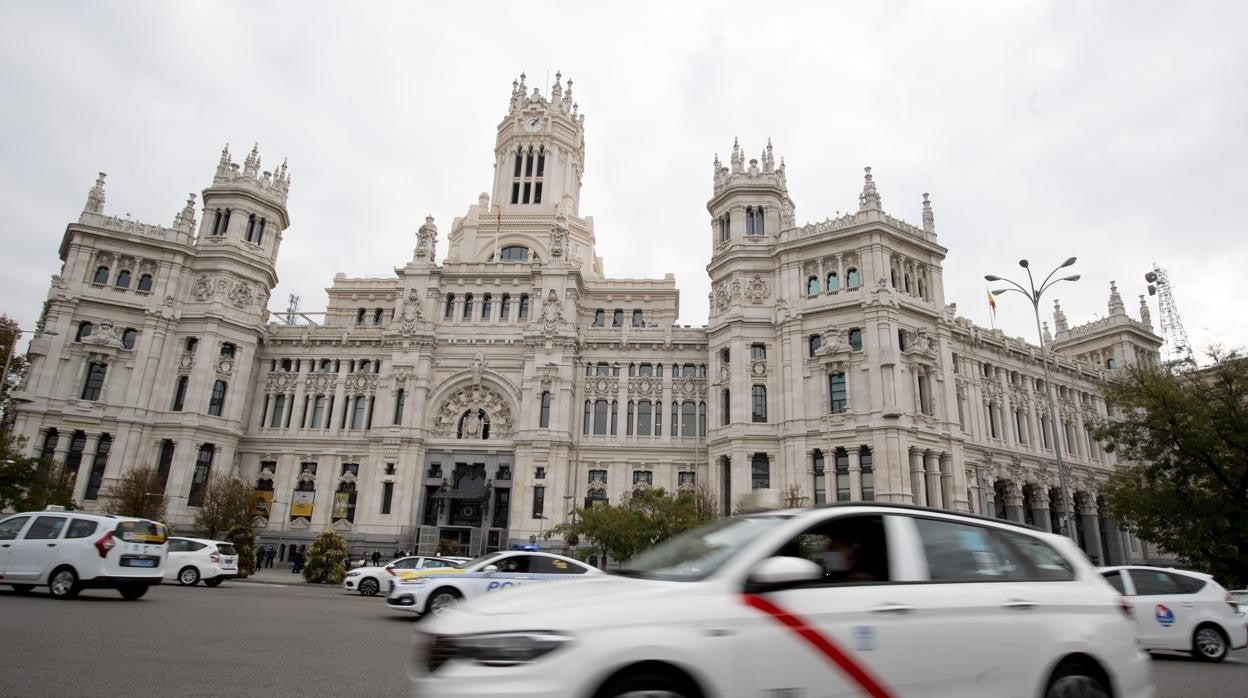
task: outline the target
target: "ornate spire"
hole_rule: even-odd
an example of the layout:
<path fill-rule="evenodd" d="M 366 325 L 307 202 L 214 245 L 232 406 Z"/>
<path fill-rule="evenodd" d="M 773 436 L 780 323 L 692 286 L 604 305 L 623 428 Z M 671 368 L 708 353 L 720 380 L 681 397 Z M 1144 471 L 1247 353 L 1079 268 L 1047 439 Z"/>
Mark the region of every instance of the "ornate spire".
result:
<path fill-rule="evenodd" d="M 1066 332 L 1068 328 L 1067 318 L 1061 308 L 1059 300 L 1054 300 L 1054 325 L 1058 333 Z"/>
<path fill-rule="evenodd" d="M 551 88 L 551 101 L 556 104 L 560 103 L 562 99 L 561 72 L 557 70 L 554 83 Z"/>
<path fill-rule="evenodd" d="M 1151 315 L 1148 304 L 1147 304 L 1145 295 L 1139 295 L 1140 307 L 1140 318 L 1142 323 L 1147 327 L 1151 329 L 1152 328 L 1151 319 Z"/>
<path fill-rule="evenodd" d="M 1053 341 L 1053 337 L 1050 331 L 1048 323 L 1044 321 L 1043 326 L 1043 335 L 1045 342 L 1051 344 Z"/>
<path fill-rule="evenodd" d="M 768 139 L 763 159 L 763 172 L 769 174 L 774 172 L 775 164 L 772 144 L 770 138 Z"/>
<path fill-rule="evenodd" d="M 175 217 L 174 224 L 174 228 L 190 230 L 193 229 L 195 209 L 195 205 L 196 193 L 190 193 L 184 207 Z"/>
<path fill-rule="evenodd" d="M 738 139 L 734 136 L 734 145 L 730 162 L 732 174 L 744 172 L 744 167 L 743 156 L 740 148 Z"/>
<path fill-rule="evenodd" d="M 245 176 L 254 177 L 258 172 L 260 164 L 260 158 L 258 150 L 258 142 L 252 146 L 253 148 L 245 159 L 243 173 Z"/>
<path fill-rule="evenodd" d="M 862 193 L 860 195 L 860 212 L 881 210 L 882 206 L 881 199 L 875 186 L 871 172 L 871 167 L 865 167 L 864 186 Z"/>
<path fill-rule="evenodd" d="M 1125 315 L 1125 305 L 1116 287 L 1115 281 L 1110 282 L 1111 289 L 1110 298 L 1108 304 L 1109 316 L 1120 315 Z"/>
<path fill-rule="evenodd" d="M 103 172 L 99 172 L 94 185 L 89 191 L 83 213 L 92 213 L 103 214 L 103 208 L 105 200 L 104 181 L 107 175 Z"/>
<path fill-rule="evenodd" d="M 227 175 L 230 171 L 232 163 L 231 156 L 229 150 L 229 145 L 227 142 L 222 150 L 216 173 L 218 177 Z"/>
<path fill-rule="evenodd" d="M 935 233 L 934 217 L 928 193 L 923 193 L 922 197 L 923 201 L 922 206 L 922 215 L 923 231 L 930 233 Z"/>

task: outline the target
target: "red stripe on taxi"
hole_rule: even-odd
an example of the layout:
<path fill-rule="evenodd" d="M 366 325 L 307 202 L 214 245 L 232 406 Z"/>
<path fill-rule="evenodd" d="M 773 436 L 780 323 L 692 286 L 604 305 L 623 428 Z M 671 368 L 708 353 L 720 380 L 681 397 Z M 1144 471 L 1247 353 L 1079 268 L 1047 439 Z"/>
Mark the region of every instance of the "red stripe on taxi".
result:
<path fill-rule="evenodd" d="M 867 669 L 838 647 L 833 640 L 810 626 L 802 619 L 759 596 L 752 594 L 742 594 L 745 604 L 770 616 L 790 629 L 852 679 L 870 698 L 893 698 L 893 694 L 871 675 Z"/>

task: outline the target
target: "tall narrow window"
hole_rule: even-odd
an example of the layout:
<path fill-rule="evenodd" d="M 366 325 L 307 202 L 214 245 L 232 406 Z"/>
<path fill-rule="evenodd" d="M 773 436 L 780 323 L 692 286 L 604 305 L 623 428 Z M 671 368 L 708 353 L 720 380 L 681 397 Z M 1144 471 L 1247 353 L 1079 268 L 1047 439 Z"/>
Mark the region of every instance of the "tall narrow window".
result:
<path fill-rule="evenodd" d="M 590 434 L 591 414 L 592 405 L 590 400 L 585 400 L 583 414 L 583 434 Z"/>
<path fill-rule="evenodd" d="M 862 332 L 860 328 L 850 328 L 848 335 L 848 340 L 852 351 L 861 351 L 863 347 Z"/>
<path fill-rule="evenodd" d="M 55 456 L 55 451 L 59 437 L 58 431 L 54 428 L 46 430 L 39 457 L 41 461 L 50 462 Z"/>
<path fill-rule="evenodd" d="M 846 271 L 846 286 L 851 289 L 856 288 L 860 285 L 860 278 L 859 271 L 855 268 L 851 268 Z"/>
<path fill-rule="evenodd" d="M 225 401 L 227 390 L 227 383 L 222 380 L 216 380 L 214 383 L 208 407 L 208 414 L 211 416 L 221 416 Z"/>
<path fill-rule="evenodd" d="M 501 320 L 505 321 L 509 320 L 510 308 L 510 295 L 506 293 L 502 295 L 499 315 Z"/>
<path fill-rule="evenodd" d="M 674 437 L 680 435 L 680 403 L 673 399 L 671 406 L 670 435 Z"/>
<path fill-rule="evenodd" d="M 602 309 L 596 309 L 594 315 L 594 319 L 591 325 L 595 327 L 600 327 L 604 326 L 605 311 Z"/>
<path fill-rule="evenodd" d="M 617 435 L 618 413 L 618 400 L 611 400 L 610 424 L 609 433 L 613 436 Z"/>
<path fill-rule="evenodd" d="M 835 372 L 829 375 L 829 385 L 830 411 L 833 413 L 842 413 L 847 411 L 848 407 L 846 379 L 846 374 L 842 372 Z"/>
<path fill-rule="evenodd" d="M 551 393 L 548 391 L 543 391 L 541 395 L 540 401 L 539 428 L 548 428 L 550 420 L 551 398 Z"/>
<path fill-rule="evenodd" d="M 544 518 L 544 502 L 545 486 L 538 485 L 534 487 L 534 495 L 532 513 L 532 518 L 536 519 L 540 519 Z"/>
<path fill-rule="evenodd" d="M 367 405 L 365 397 L 361 395 L 358 395 L 353 398 L 353 407 L 351 417 L 351 429 L 361 429 L 364 425 L 364 418 Z"/>
<path fill-rule="evenodd" d="M 812 462 L 812 466 L 814 477 L 813 494 L 814 492 L 813 503 L 816 505 L 821 505 L 827 503 L 826 494 L 826 483 L 825 460 L 821 449 L 815 449 L 813 453 Z"/>
<path fill-rule="evenodd" d="M 200 446 L 197 457 L 187 501 L 187 506 L 198 507 L 203 506 L 205 492 L 207 488 L 212 465 L 215 453 L 215 445 L 206 443 Z"/>
<path fill-rule="evenodd" d="M 765 423 L 767 420 L 767 391 L 765 386 L 761 385 L 754 385 L 752 388 L 752 421 L 756 423 Z"/>
<path fill-rule="evenodd" d="M 401 425 L 402 421 L 405 403 L 405 389 L 399 388 L 395 394 L 395 405 L 392 422 L 393 425 Z"/>
<path fill-rule="evenodd" d="M 655 437 L 662 437 L 662 426 L 663 404 L 660 400 L 654 403 L 654 428 L 653 433 Z"/>
<path fill-rule="evenodd" d="M 311 428 L 318 429 L 328 425 L 328 421 L 324 421 L 325 405 L 325 395 L 316 395 L 313 401 L 313 405 L 311 421 Z"/>
<path fill-rule="evenodd" d="M 103 285 L 108 283 L 108 279 L 110 270 L 108 266 L 99 266 L 95 271 L 92 280 L 93 284 Z"/>
<path fill-rule="evenodd" d="M 725 426 L 729 425 L 731 421 L 730 410 L 730 391 L 727 387 L 721 390 L 721 424 Z"/>
<path fill-rule="evenodd" d="M 247 242 L 253 242 L 253 240 L 257 223 L 257 218 L 254 214 L 250 214 L 246 225 L 244 239 Z"/>
<path fill-rule="evenodd" d="M 79 342 L 86 337 L 90 336 L 93 333 L 94 327 L 93 323 L 87 321 L 81 321 L 78 325 L 75 336 L 75 341 Z"/>
<path fill-rule="evenodd" d="M 87 375 L 80 398 L 84 400 L 94 401 L 99 399 L 101 394 L 104 383 L 107 370 L 107 364 L 100 362 L 91 362 L 88 367 Z"/>
<path fill-rule="evenodd" d="M 490 320 L 492 300 L 492 295 L 488 293 L 483 295 L 482 304 L 482 309 L 481 320 Z"/>
<path fill-rule="evenodd" d="M 619 327 L 623 325 L 623 321 L 624 311 L 621 309 L 615 309 L 613 312 L 613 316 L 612 327 Z"/>
<path fill-rule="evenodd" d="M 273 402 L 271 419 L 269 427 L 274 428 L 280 428 L 283 423 L 283 415 L 286 403 L 286 397 L 283 393 L 274 397 Z"/>
<path fill-rule="evenodd" d="M 829 293 L 835 292 L 839 290 L 839 279 L 836 272 L 831 272 L 827 275 L 826 286 L 826 291 Z"/>
<path fill-rule="evenodd" d="M 380 514 L 387 515 L 391 514 L 392 503 L 394 491 L 394 483 L 388 481 L 383 483 L 383 494 Z"/>
<path fill-rule="evenodd" d="M 463 319 L 471 319 L 473 310 L 473 294 L 469 293 L 464 296 Z"/>
<path fill-rule="evenodd" d="M 107 461 L 111 451 L 112 437 L 108 434 L 103 434 L 100 438 L 95 455 L 92 462 L 84 495 L 85 500 L 97 500 L 106 467 Z"/>
<path fill-rule="evenodd" d="M 919 397 L 919 404 L 921 413 L 929 416 L 933 414 L 931 406 L 929 391 L 929 380 L 927 375 L 920 375 L 917 381 Z"/>
<path fill-rule="evenodd" d="M 126 349 L 133 349 L 137 339 L 138 332 L 133 328 L 127 328 L 123 331 L 122 340 L 122 346 Z"/>
<path fill-rule="evenodd" d="M 529 298 L 528 294 L 522 294 L 519 301 L 518 318 L 519 320 L 523 321 L 528 319 L 529 311 Z"/>
<path fill-rule="evenodd" d="M 874 501 L 874 479 L 872 453 L 870 448 L 863 446 L 860 450 L 861 485 L 863 501 Z"/>
<path fill-rule="evenodd" d="M 653 422 L 652 408 L 653 406 L 650 401 L 643 400 L 638 402 L 637 423 L 637 436 L 650 436 Z"/>
<path fill-rule="evenodd" d="M 137 287 L 137 291 L 143 293 L 151 293 L 153 286 L 153 278 L 151 274 L 142 274 L 139 279 Z"/>
<path fill-rule="evenodd" d="M 770 464 L 767 454 L 763 453 L 754 453 L 751 462 L 751 487 L 753 490 L 766 489 L 770 488 Z"/>
<path fill-rule="evenodd" d="M 819 294 L 820 290 L 820 283 L 818 277 L 812 276 L 807 279 L 807 294 L 813 296 Z"/>
<path fill-rule="evenodd" d="M 447 294 L 444 315 L 444 319 L 453 319 L 454 315 L 454 308 L 455 298 L 454 294 Z"/>
<path fill-rule="evenodd" d="M 175 442 L 169 438 L 162 441 L 157 470 L 157 477 L 160 483 L 159 492 L 163 493 L 167 482 L 175 452 Z"/>
<path fill-rule="evenodd" d="M 699 418 L 698 434 L 701 438 L 706 436 L 706 402 L 699 402 L 698 407 L 698 420 Z"/>
<path fill-rule="evenodd" d="M 130 271 L 126 270 L 122 270 L 117 277 L 114 284 L 116 288 L 128 289 L 131 283 L 132 275 Z"/>
<path fill-rule="evenodd" d="M 696 422 L 696 406 L 694 402 L 690 401 L 686 401 L 681 404 L 681 427 L 680 435 L 683 437 L 692 437 L 698 435 L 698 428 Z"/>
<path fill-rule="evenodd" d="M 638 309 L 634 309 L 632 313 L 632 327 L 643 327 L 643 314 L 642 310 Z"/>
<path fill-rule="evenodd" d="M 837 448 L 834 454 L 836 497 L 838 502 L 850 501 L 851 497 L 851 490 L 849 480 L 849 459 L 847 451 L 843 448 Z"/>
<path fill-rule="evenodd" d="M 383 309 L 379 308 L 375 308 L 373 315 L 373 323 L 376 327 L 382 325 L 383 315 Z"/>
<path fill-rule="evenodd" d="M 608 402 L 604 399 L 599 399 L 594 402 L 593 434 L 598 435 L 605 435 L 607 432 Z"/>
<path fill-rule="evenodd" d="M 256 227 L 253 240 L 253 243 L 257 245 L 261 245 L 267 219 L 261 218 Z"/>
<path fill-rule="evenodd" d="M 175 393 L 172 406 L 172 411 L 182 411 L 184 407 L 185 399 L 189 383 L 189 377 L 184 375 L 179 377 L 176 382 Z"/>
<path fill-rule="evenodd" d="M 635 403 L 632 401 L 627 402 L 626 427 L 626 435 L 632 436 L 634 433 Z"/>
<path fill-rule="evenodd" d="M 821 347 L 821 335 L 817 334 L 813 334 L 808 337 L 808 355 L 810 358 L 814 358 Z"/>

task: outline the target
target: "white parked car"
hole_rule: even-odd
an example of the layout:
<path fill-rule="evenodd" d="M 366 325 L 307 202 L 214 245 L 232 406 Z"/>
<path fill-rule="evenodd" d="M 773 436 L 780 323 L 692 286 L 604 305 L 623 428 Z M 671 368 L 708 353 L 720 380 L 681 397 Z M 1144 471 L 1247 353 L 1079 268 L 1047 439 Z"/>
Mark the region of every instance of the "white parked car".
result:
<path fill-rule="evenodd" d="M 179 537 L 169 537 L 168 542 L 168 560 L 165 571 L 165 579 L 178 581 L 181 585 L 194 586 L 202 579 L 207 586 L 214 587 L 238 575 L 238 554 L 233 545 L 225 541 Z"/>
<path fill-rule="evenodd" d="M 1174 650 L 1185 651 L 1204 661 L 1221 662 L 1230 650 L 1248 646 L 1248 627 L 1233 595 L 1215 581 L 1211 575 L 1191 571 L 1141 566 L 1102 567 L 1101 573 L 1131 604 L 1136 623 L 1137 637 L 1144 650 Z"/>
<path fill-rule="evenodd" d="M 1069 539 L 999 520 L 918 507 L 862 503 L 763 513 L 720 520 L 662 543 L 625 564 L 617 574 L 481 597 L 420 623 L 410 675 L 416 695 L 461 696 L 802 696 L 917 695 L 939 697 L 1152 697 L 1150 660 L 1136 645 L 1131 618 L 1121 599 Z"/>
<path fill-rule="evenodd" d="M 383 566 L 371 566 L 354 569 L 347 572 L 343 585 L 344 589 L 356 591 L 365 596 L 373 596 L 383 589 L 388 589 L 390 582 L 400 571 L 406 570 L 455 567 L 460 563 L 449 559 L 425 556 L 409 556 L 394 560 Z"/>
<path fill-rule="evenodd" d="M 144 519 L 48 510 L 10 515 L 0 520 L 0 584 L 10 584 L 19 593 L 29 592 L 36 586 L 48 586 L 51 596 L 58 598 L 72 598 L 85 589 L 107 588 L 118 590 L 125 599 L 140 599 L 151 586 L 160 584 L 164 573 L 166 554 L 166 526 Z"/>
<path fill-rule="evenodd" d="M 548 553 L 521 551 L 500 551 L 479 557 L 458 567 L 438 570 L 421 570 L 403 573 L 394 582 L 387 599 L 387 606 L 396 610 L 422 615 L 439 615 L 464 599 L 470 599 L 495 591 L 544 582 L 602 576 L 602 571 L 571 558 Z"/>

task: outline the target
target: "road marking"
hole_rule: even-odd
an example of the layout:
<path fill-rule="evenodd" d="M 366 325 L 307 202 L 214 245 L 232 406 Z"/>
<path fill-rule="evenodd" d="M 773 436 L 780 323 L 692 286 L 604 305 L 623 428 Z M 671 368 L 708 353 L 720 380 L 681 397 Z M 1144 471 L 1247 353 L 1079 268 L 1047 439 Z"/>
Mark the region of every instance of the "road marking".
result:
<path fill-rule="evenodd" d="M 865 667 L 861 665 L 845 651 L 839 648 L 831 638 L 824 635 L 801 619 L 758 595 L 750 594 L 742 594 L 745 604 L 770 616 L 794 632 L 846 674 L 871 698 L 892 698 L 893 694 L 871 675 Z"/>

